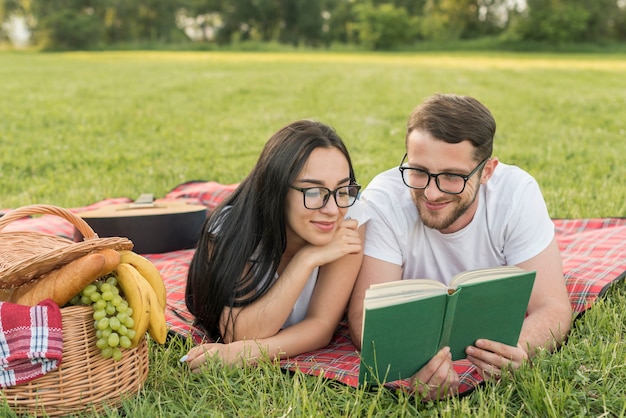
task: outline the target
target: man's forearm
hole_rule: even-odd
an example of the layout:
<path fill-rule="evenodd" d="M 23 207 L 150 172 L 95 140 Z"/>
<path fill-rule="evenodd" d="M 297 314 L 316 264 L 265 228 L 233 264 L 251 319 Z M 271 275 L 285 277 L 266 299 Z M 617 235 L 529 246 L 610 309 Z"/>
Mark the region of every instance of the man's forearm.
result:
<path fill-rule="evenodd" d="M 519 340 L 519 345 L 528 352 L 529 356 L 533 356 L 538 348 L 543 348 L 552 351 L 562 344 L 571 327 L 572 316 L 571 309 L 565 307 L 540 310 L 530 314 L 525 320 L 521 332 Z"/>

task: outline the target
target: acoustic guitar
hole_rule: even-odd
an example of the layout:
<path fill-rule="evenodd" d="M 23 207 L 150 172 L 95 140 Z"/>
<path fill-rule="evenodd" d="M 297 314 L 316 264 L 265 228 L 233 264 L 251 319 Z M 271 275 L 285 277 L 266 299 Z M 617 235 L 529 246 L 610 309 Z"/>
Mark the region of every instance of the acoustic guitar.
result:
<path fill-rule="evenodd" d="M 85 220 L 99 237 L 126 237 L 134 243 L 133 251 L 140 254 L 154 254 L 194 248 L 197 242 L 202 226 L 207 215 L 207 208 L 202 205 L 197 205 L 174 201 L 163 201 L 155 202 L 152 194 L 144 194 L 131 203 L 107 205 L 97 209 L 76 214 Z M 82 241 L 83 235 L 75 228 L 73 237 L 76 242 Z"/>

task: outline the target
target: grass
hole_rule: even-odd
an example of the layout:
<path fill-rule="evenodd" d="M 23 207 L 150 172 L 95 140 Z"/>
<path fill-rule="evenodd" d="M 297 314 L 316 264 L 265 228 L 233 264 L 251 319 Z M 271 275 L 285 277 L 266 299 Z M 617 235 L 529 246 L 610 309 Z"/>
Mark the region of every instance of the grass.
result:
<path fill-rule="evenodd" d="M 199 179 L 235 184 L 251 169 L 266 139 L 278 128 L 297 118 L 314 118 L 334 126 L 350 148 L 359 182 L 365 185 L 379 172 L 398 163 L 403 154 L 404 128 L 408 114 L 424 98 L 435 92 L 453 92 L 475 96 L 492 109 L 498 123 L 495 154 L 504 162 L 523 166 L 540 181 L 552 217 L 585 217 L 626 216 L 626 116 L 625 55 L 470 52 L 378 53 L 136 52 L 107 52 L 40 54 L 28 52 L 0 52 L 0 200 L 0 209 L 42 202 L 68 207 L 82 206 L 108 197 L 135 196 L 148 191 L 159 197 L 181 182 Z M 540 354 L 532 364 L 496 385 L 487 384 L 465 397 L 437 403 L 423 403 L 412 397 L 386 391 L 366 392 L 310 376 L 282 373 L 274 363 L 246 369 L 226 369 L 215 365 L 202 375 L 189 375 L 177 360 L 189 348 L 177 340 L 164 347 L 151 346 L 151 371 L 141 395 L 125 403 L 121 409 L 104 412 L 101 416 L 413 416 L 626 416 L 626 408 L 620 388 L 626 380 L 626 288 L 621 284 L 577 322 L 568 342 L 557 354 Z M 12 413 L 0 406 L 0 415 Z"/>

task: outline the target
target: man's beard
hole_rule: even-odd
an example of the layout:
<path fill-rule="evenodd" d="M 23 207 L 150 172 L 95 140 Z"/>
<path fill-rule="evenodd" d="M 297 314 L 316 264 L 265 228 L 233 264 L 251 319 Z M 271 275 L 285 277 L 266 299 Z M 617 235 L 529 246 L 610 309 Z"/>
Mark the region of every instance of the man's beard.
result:
<path fill-rule="evenodd" d="M 458 197 L 461 195 L 453 195 L 455 199 L 450 205 L 456 205 L 452 212 L 444 217 L 431 215 L 434 212 L 425 209 L 423 214 L 420 206 L 424 203 L 422 198 L 424 191 L 421 191 L 421 196 L 417 197 L 415 193 L 411 193 L 411 195 L 417 210 L 420 218 L 425 226 L 440 231 L 446 230 L 456 222 L 460 217 L 464 215 L 477 198 L 480 186 L 479 184 L 471 199 L 465 202 Z"/>

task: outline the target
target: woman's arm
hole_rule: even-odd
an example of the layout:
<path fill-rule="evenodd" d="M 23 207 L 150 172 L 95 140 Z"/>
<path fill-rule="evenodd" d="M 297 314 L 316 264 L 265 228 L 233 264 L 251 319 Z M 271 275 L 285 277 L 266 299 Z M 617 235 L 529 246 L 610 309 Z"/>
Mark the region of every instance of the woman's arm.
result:
<path fill-rule="evenodd" d="M 295 303 L 313 271 L 316 267 L 321 266 L 316 287 L 311 304 L 313 305 L 319 288 L 324 289 L 320 284 L 328 280 L 325 276 L 338 277 L 349 277 L 350 289 L 357 274 L 362 256 L 362 234 L 357 229 L 359 223 L 355 220 L 344 220 L 336 232 L 331 242 L 324 246 L 318 246 L 306 245 L 289 260 L 282 273 L 266 294 L 254 302 L 244 307 L 231 309 L 235 322 L 234 334 L 230 327 L 225 327 L 230 311 L 229 307 L 225 309 L 222 316 L 222 332 L 225 342 L 244 340 L 267 338 L 277 334 L 287 319 Z M 346 271 L 353 269 L 357 263 L 356 270 L 350 277 Z M 328 296 L 332 298 L 332 290 Z M 354 255 L 354 257 L 345 257 L 349 255 Z"/>
<path fill-rule="evenodd" d="M 228 344 L 214 343 L 200 345 L 189 351 L 187 361 L 193 371 L 198 372 L 207 359 L 217 355 L 227 364 L 238 365 L 245 363 L 254 363 L 261 359 L 271 359 L 293 356 L 320 348 L 328 345 L 340 321 L 344 315 L 349 298 L 361 264 L 362 249 L 356 253 L 347 255 L 321 268 L 316 286 L 305 319 L 298 323 L 285 329 L 277 331 L 274 335 L 266 338 L 258 338 L 242 339 Z M 361 227 L 358 234 L 362 238 L 364 231 Z"/>

